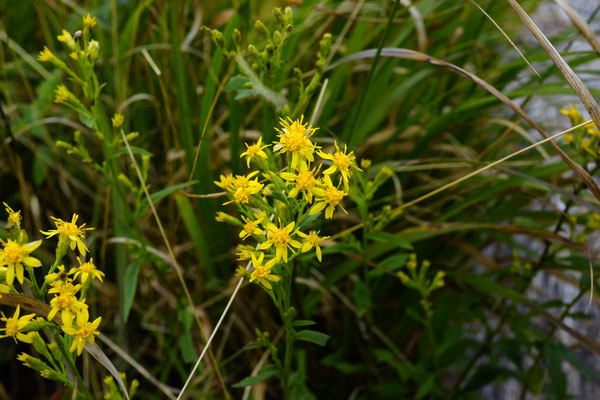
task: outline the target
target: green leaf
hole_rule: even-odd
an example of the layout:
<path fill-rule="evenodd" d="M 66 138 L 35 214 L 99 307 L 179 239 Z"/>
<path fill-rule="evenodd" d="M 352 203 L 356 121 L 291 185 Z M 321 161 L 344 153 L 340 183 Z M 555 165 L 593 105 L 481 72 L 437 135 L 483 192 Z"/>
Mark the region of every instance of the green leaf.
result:
<path fill-rule="evenodd" d="M 133 154 L 140 154 L 146 156 L 153 156 L 153 154 L 145 149 L 133 146 L 130 146 L 131 150 Z M 112 154 L 111 155 L 109 159 L 113 159 L 128 153 L 128 151 L 126 147 L 119 149 Z"/>
<path fill-rule="evenodd" d="M 263 367 L 256 376 L 250 376 L 245 378 L 236 384 L 232 385 L 234 387 L 241 387 L 252 386 L 279 373 L 279 368 L 274 365 L 268 365 Z"/>
<path fill-rule="evenodd" d="M 389 233 L 385 232 L 373 232 L 368 235 L 368 239 L 378 242 L 385 243 L 392 243 L 397 246 L 409 250 L 413 250 L 413 246 L 409 242 L 402 238 L 394 234 Z"/>
<path fill-rule="evenodd" d="M 137 280 L 139 271 L 139 267 L 142 261 L 139 260 L 135 260 L 128 265 L 125 272 L 124 281 L 124 298 L 121 311 L 123 315 L 124 321 L 127 321 L 130 310 L 135 296 L 137 285 Z"/>
<path fill-rule="evenodd" d="M 295 336 L 297 340 L 302 340 L 314 343 L 321 346 L 325 346 L 328 339 L 329 339 L 329 335 L 319 332 L 311 330 L 302 330 L 304 331 L 297 332 Z"/>
<path fill-rule="evenodd" d="M 558 400 L 566 399 L 567 380 L 561 364 L 563 360 L 562 353 L 558 348 L 558 346 L 554 343 L 546 343 L 543 350 L 550 380 L 550 386 L 553 397 Z"/>
<path fill-rule="evenodd" d="M 308 320 L 295 320 L 297 321 L 293 321 L 292 326 L 308 326 L 316 324 L 314 321 Z"/>
<path fill-rule="evenodd" d="M 584 363 L 572 350 L 560 342 L 557 347 L 564 359 L 568 361 L 572 366 L 584 376 L 591 380 L 596 382 L 600 382 L 600 371 Z"/>

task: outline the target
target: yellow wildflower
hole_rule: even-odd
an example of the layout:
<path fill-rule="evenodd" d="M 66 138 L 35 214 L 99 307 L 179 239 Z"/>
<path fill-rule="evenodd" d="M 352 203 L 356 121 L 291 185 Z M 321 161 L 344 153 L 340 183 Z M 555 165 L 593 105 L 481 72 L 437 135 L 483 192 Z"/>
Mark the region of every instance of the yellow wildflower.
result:
<path fill-rule="evenodd" d="M 5 247 L 0 252 L 0 266 L 7 266 L 6 277 L 6 283 L 10 286 L 12 285 L 15 277 L 16 276 L 18 282 L 22 284 L 24 275 L 24 265 L 31 267 L 38 267 L 42 264 L 39 260 L 28 255 L 41 245 L 41 240 L 24 244 L 21 243 L 22 237 L 22 232 L 18 242 L 11 239 L 9 239 L 5 242 L 0 240 Z"/>
<path fill-rule="evenodd" d="M 20 228 L 20 223 L 21 219 L 20 210 L 15 212 L 12 208 L 5 203 L 2 204 L 5 206 L 5 209 L 8 214 L 8 217 L 6 229 L 10 229 L 14 226 L 16 226 Z"/>
<path fill-rule="evenodd" d="M 409 260 L 406 265 L 409 270 L 413 270 L 416 269 L 417 265 L 417 257 L 415 253 L 411 253 L 409 257 Z"/>
<path fill-rule="evenodd" d="M 289 117 L 287 121 L 281 118 L 280 122 L 282 126 L 281 130 L 277 129 L 279 140 L 274 146 L 274 150 L 278 151 L 282 154 L 289 153 L 292 157 L 290 165 L 293 171 L 301 161 L 306 160 L 310 162 L 314 162 L 314 151 L 320 147 L 314 145 L 309 139 L 316 130 L 307 123 L 303 125 L 303 116 L 298 120 L 292 121 Z"/>
<path fill-rule="evenodd" d="M 78 60 L 78 52 L 73 51 L 73 52 L 70 53 L 69 56 L 70 57 L 74 60 Z"/>
<path fill-rule="evenodd" d="M 65 266 L 63 265 L 59 265 L 56 272 L 50 273 L 45 276 L 44 280 L 49 283 L 52 284 L 57 281 L 62 283 L 67 282 L 69 278 L 66 271 L 65 270 Z"/>
<path fill-rule="evenodd" d="M 65 43 L 66 46 L 73 51 L 77 51 L 78 47 L 74 39 L 71 34 L 67 31 L 63 29 L 62 34 L 57 37 L 57 39 L 61 42 Z"/>
<path fill-rule="evenodd" d="M 47 46 L 44 46 L 44 48 L 40 53 L 38 56 L 37 60 L 41 62 L 50 62 L 53 58 L 54 57 L 52 53 L 48 48 Z"/>
<path fill-rule="evenodd" d="M 51 283 L 52 288 L 47 293 L 55 293 L 59 295 L 71 295 L 75 296 L 81 287 L 81 284 L 73 285 L 72 281 L 68 277 L 67 280 L 63 280 L 59 279 Z"/>
<path fill-rule="evenodd" d="M 594 154 L 594 152 L 591 148 L 592 139 L 590 138 L 586 138 L 588 139 L 582 139 L 581 142 L 581 149 L 589 153 Z"/>
<path fill-rule="evenodd" d="M 248 204 L 250 200 L 252 195 L 260 192 L 263 186 L 262 184 L 258 184 L 261 186 L 244 187 L 237 189 L 234 195 L 234 200 L 225 203 L 223 204 L 228 204 L 232 202 L 236 202 L 238 204 Z"/>
<path fill-rule="evenodd" d="M 111 122 L 112 120 L 112 126 L 116 129 L 120 128 L 122 125 L 124 121 L 124 117 L 122 114 L 118 113 L 117 113 L 112 117 Z"/>
<path fill-rule="evenodd" d="M 87 342 L 94 345 L 95 337 L 99 334 L 98 327 L 101 321 L 101 317 L 96 318 L 93 322 L 89 322 L 89 314 L 87 309 L 83 309 L 77 316 L 76 320 L 77 324 L 77 329 L 70 325 L 61 327 L 63 331 L 68 334 L 74 336 L 74 340 L 70 349 L 70 352 L 77 350 L 77 355 L 81 354 Z"/>
<path fill-rule="evenodd" d="M 309 212 L 310 215 L 314 215 L 326 208 L 325 213 L 326 220 L 332 218 L 333 212 L 336 206 L 340 205 L 340 207 L 347 215 L 347 211 L 338 203 L 349 193 L 339 190 L 340 181 L 337 187 L 334 186 L 328 174 L 324 176 L 322 187 L 314 189 L 316 197 L 318 197 L 315 203 L 312 207 Z"/>
<path fill-rule="evenodd" d="M 308 235 L 299 231 L 297 232 L 299 236 L 305 239 L 305 241 L 302 246 L 301 251 L 303 253 L 308 251 L 314 247 L 315 249 L 318 261 L 321 262 L 322 260 L 322 255 L 320 246 L 323 240 L 329 238 L 329 236 L 318 237 L 320 231 L 316 231 L 312 230 Z"/>
<path fill-rule="evenodd" d="M 63 325 L 68 326 L 72 325 L 73 318 L 84 310 L 86 310 L 88 306 L 84 302 L 77 299 L 75 295 L 67 292 L 68 293 L 63 293 L 56 296 L 50 301 L 51 310 L 47 317 L 49 321 L 53 319 L 60 310 L 61 314 L 61 317 Z"/>
<path fill-rule="evenodd" d="M 20 317 L 20 307 L 21 306 L 17 305 L 15 312 L 12 317 L 9 318 L 4 315 L 4 313 L 1 313 L 2 317 L 0 319 L 6 323 L 5 328 L 0 328 L 0 331 L 4 331 L 5 334 L 0 334 L 0 338 L 8 337 L 12 337 L 15 341 L 19 340 L 26 343 L 32 343 L 35 333 L 34 331 L 26 333 L 22 332 L 27 326 L 33 317 L 34 319 L 35 314 L 30 314 Z"/>
<path fill-rule="evenodd" d="M 591 217 L 588 221 L 586 225 L 589 229 L 595 230 L 600 229 L 600 215 L 596 213 L 593 213 Z"/>
<path fill-rule="evenodd" d="M 600 132 L 596 127 L 595 125 L 588 125 L 586 128 L 587 133 L 591 135 L 593 137 L 597 139 L 600 139 Z"/>
<path fill-rule="evenodd" d="M 96 24 L 96 18 L 91 16 L 90 16 L 89 12 L 87 15 L 83 17 L 84 28 L 85 27 L 86 27 L 90 29 L 94 27 Z"/>
<path fill-rule="evenodd" d="M 353 151 L 347 154 L 346 155 L 347 147 L 345 144 L 343 152 L 338 145 L 336 140 L 334 143 L 336 150 L 333 154 L 327 154 L 320 151 L 317 154 L 322 158 L 332 161 L 332 165 L 322 173 L 326 175 L 330 175 L 338 171 L 341 173 L 344 185 L 344 189 L 348 191 L 348 181 L 352 174 L 351 169 L 356 169 L 360 170 L 355 163 L 356 158 Z"/>
<path fill-rule="evenodd" d="M 261 146 L 262 142 L 262 137 L 260 137 L 256 143 L 250 146 L 245 142 L 246 149 L 247 147 L 246 152 L 242 153 L 239 158 L 246 156 L 247 166 L 249 169 L 251 159 L 259 157 L 263 158 L 267 158 L 267 154 L 262 150 L 270 145 L 265 145 Z"/>
<path fill-rule="evenodd" d="M 563 114 L 568 116 L 571 120 L 575 120 L 582 119 L 581 115 L 577 109 L 577 105 L 575 104 L 570 104 L 570 108 L 568 109 L 562 109 L 559 111 Z"/>
<path fill-rule="evenodd" d="M 565 143 L 569 145 L 573 144 L 574 140 L 574 138 L 573 134 L 569 133 L 564 136 Z"/>
<path fill-rule="evenodd" d="M 311 170 L 306 162 L 301 162 L 297 173 L 281 172 L 280 176 L 287 181 L 295 182 L 295 185 L 289 193 L 289 197 L 294 198 L 301 192 L 306 200 L 311 203 L 315 193 L 314 189 L 317 188 L 319 181 L 315 176 L 320 168 L 321 165 Z"/>
<path fill-rule="evenodd" d="M 255 171 L 247 175 L 236 175 L 232 182 L 233 189 L 256 187 L 260 186 L 262 188 L 263 185 L 259 183 L 257 178 L 254 180 L 250 179 L 258 174 L 258 171 Z"/>
<path fill-rule="evenodd" d="M 62 85 L 59 85 L 55 91 L 55 95 L 54 102 L 57 103 L 65 103 L 69 101 L 72 97 L 73 96 L 71 92 L 65 86 L 61 84 Z"/>
<path fill-rule="evenodd" d="M 215 184 L 219 187 L 225 190 L 231 190 L 231 188 L 235 180 L 235 179 L 232 174 L 227 174 L 229 175 L 220 175 L 220 181 L 214 181 Z"/>
<path fill-rule="evenodd" d="M 75 274 L 73 278 L 77 278 L 81 274 L 81 282 L 85 283 L 89 277 L 98 279 L 101 282 L 103 282 L 103 278 L 105 274 L 101 271 L 97 269 L 93 262 L 93 257 L 89 261 L 82 264 L 82 263 L 78 256 L 77 259 L 80 264 L 78 268 L 72 268 L 68 274 Z"/>
<path fill-rule="evenodd" d="M 262 222 L 262 218 L 258 219 L 254 221 L 242 215 L 241 217 L 245 224 L 244 224 L 241 233 L 240 231 L 239 236 L 243 241 L 247 237 L 253 235 L 260 235 L 265 232 L 259 228 L 259 224 Z"/>
<path fill-rule="evenodd" d="M 264 258 L 264 253 L 261 252 L 258 258 L 252 253 L 252 262 L 254 269 L 251 274 L 249 281 L 251 282 L 256 281 L 261 284 L 266 288 L 270 290 L 273 287 L 269 281 L 274 282 L 278 282 L 280 279 L 280 277 L 271 273 L 271 269 L 273 265 L 277 262 L 276 259 L 272 259 L 264 265 L 262 265 Z"/>
<path fill-rule="evenodd" d="M 295 222 L 293 221 L 284 227 L 279 220 L 279 228 L 271 222 L 267 223 L 266 227 L 267 231 L 267 240 L 260 245 L 259 249 L 263 250 L 274 246 L 276 253 L 274 260 L 278 260 L 283 259 L 286 263 L 288 260 L 288 248 L 294 253 L 292 247 L 299 249 L 302 247 L 301 243 L 291 238 L 291 236 L 296 233 L 294 231 Z"/>
<path fill-rule="evenodd" d="M 255 251 L 254 247 L 247 245 L 240 244 L 237 246 L 237 250 L 236 255 L 238 256 L 238 260 L 241 261 L 250 260 L 252 255 Z"/>
<path fill-rule="evenodd" d="M 76 224 L 78 218 L 78 214 L 73 214 L 72 219 L 70 222 L 63 221 L 62 219 L 51 217 L 56 226 L 56 229 L 45 232 L 43 231 L 39 231 L 49 238 L 57 234 L 59 235 L 59 240 L 67 240 L 70 245 L 71 250 L 77 248 L 82 255 L 88 250 L 83 241 L 85 232 L 85 231 L 95 229 L 93 228 L 85 228 L 85 223 L 78 227 Z"/>

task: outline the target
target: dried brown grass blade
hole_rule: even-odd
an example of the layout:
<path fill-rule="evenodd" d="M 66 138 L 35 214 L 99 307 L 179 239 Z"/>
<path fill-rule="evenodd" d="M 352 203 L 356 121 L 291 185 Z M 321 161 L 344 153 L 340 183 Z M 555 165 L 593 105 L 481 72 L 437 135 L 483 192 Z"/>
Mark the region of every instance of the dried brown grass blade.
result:
<path fill-rule="evenodd" d="M 15 307 L 18 305 L 22 308 L 40 315 L 47 317 L 51 309 L 48 305 L 34 298 L 19 294 L 11 293 L 9 294 L 2 294 L 0 298 L 0 304 Z M 86 343 L 85 350 L 107 369 L 116 380 L 123 391 L 127 399 L 129 399 L 129 395 L 117 369 L 103 351 L 95 344 Z M 62 325 L 62 320 L 59 314 L 57 314 L 52 321 L 58 325 Z"/>
<path fill-rule="evenodd" d="M 547 53 L 575 91 L 585 106 L 596 126 L 600 126 L 600 108 L 592 96 L 589 90 L 571 68 L 568 64 L 524 10 L 515 0 L 507 0 L 536 39 Z"/>
<path fill-rule="evenodd" d="M 542 128 L 534 121 L 514 102 L 491 85 L 474 74 L 455 65 L 420 52 L 412 50 L 400 48 L 383 48 L 381 52 L 381 57 L 391 57 L 427 63 L 447 68 L 452 71 L 474 82 L 496 97 L 520 116 L 542 135 L 546 140 L 548 136 Z M 576 163 L 554 142 L 550 141 L 549 143 L 553 148 L 569 166 L 582 180 L 596 198 L 600 201 L 600 188 L 588 173 Z M 367 58 L 371 58 L 375 56 L 376 49 L 371 49 L 362 51 L 343 58 L 329 66 L 327 70 L 333 69 L 342 64 L 351 61 Z M 585 89 L 590 97 L 589 91 L 581 84 Z M 597 104 L 592 100 L 596 108 L 598 108 Z"/>
<path fill-rule="evenodd" d="M 524 55 L 516 45 L 499 25 L 495 21 L 481 6 L 473 0 L 470 0 L 472 4 L 476 6 L 496 27 L 500 32 L 507 40 L 510 44 L 518 53 L 521 57 L 529 66 L 537 76 L 541 78 L 539 74 L 526 58 Z"/>
<path fill-rule="evenodd" d="M 567 15 L 573 24 L 580 32 L 600 57 L 600 41 L 593 30 L 585 20 L 565 1 L 561 0 L 554 0 L 563 10 Z"/>

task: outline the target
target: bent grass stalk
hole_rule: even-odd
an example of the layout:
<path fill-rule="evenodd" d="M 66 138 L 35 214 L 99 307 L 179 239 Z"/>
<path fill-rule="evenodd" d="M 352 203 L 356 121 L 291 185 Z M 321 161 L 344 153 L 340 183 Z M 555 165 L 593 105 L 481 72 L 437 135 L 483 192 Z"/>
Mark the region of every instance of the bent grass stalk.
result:
<path fill-rule="evenodd" d="M 160 232 L 169 254 L 173 262 L 173 265 L 179 280 L 184 290 L 185 295 L 191 308 L 195 309 L 194 303 L 190 292 L 185 282 L 181 268 L 175 257 L 174 253 L 165 232 L 150 195 L 146 186 L 141 172 L 125 134 L 122 128 L 121 130 L 121 135 L 139 180 Z M 218 364 L 211 351 L 210 353 L 210 358 L 214 368 L 217 378 L 226 397 L 229 397 L 227 390 L 219 370 Z M 199 328 L 200 334 L 203 340 L 207 343 L 201 357 L 204 355 L 205 350 L 209 348 L 209 347 L 203 332 L 202 326 L 197 313 L 193 312 L 194 317 Z M 182 390 L 178 398 L 181 397 Z M 194 369 L 197 368 L 197 364 Z"/>

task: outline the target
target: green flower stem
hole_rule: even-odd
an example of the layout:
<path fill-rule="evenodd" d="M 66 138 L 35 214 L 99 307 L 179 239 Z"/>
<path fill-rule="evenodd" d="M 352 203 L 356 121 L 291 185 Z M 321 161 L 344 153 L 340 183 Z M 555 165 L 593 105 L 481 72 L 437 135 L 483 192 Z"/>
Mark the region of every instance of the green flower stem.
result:
<path fill-rule="evenodd" d="M 26 267 L 30 278 L 30 286 L 33 290 L 36 298 L 39 300 L 43 301 L 43 295 L 37 283 L 34 272 L 32 267 Z"/>
<path fill-rule="evenodd" d="M 53 335 L 60 351 L 68 365 L 70 370 L 76 378 L 78 383 L 78 391 L 83 394 L 86 399 L 93 400 L 93 397 L 86 386 L 71 356 L 67 351 L 64 344 L 63 338 L 57 333 L 53 333 Z"/>
<path fill-rule="evenodd" d="M 50 268 L 47 274 L 46 275 L 52 274 L 59 264 L 62 259 L 63 255 L 57 254 L 57 256 L 54 263 Z M 45 292 L 46 286 L 47 288 L 48 283 L 49 282 L 45 281 L 44 282 L 41 289 L 41 293 L 44 294 Z"/>

